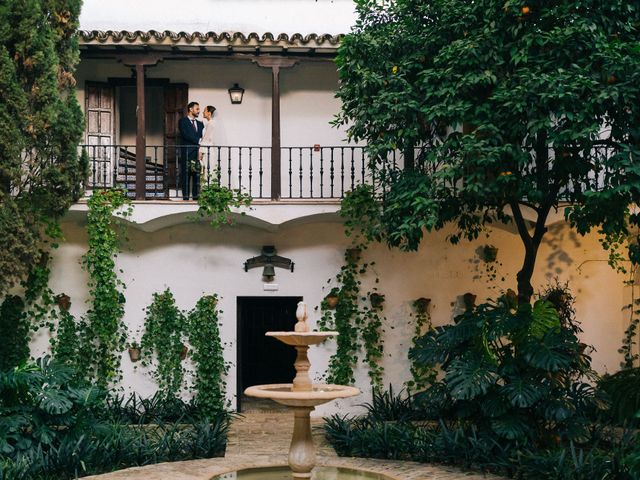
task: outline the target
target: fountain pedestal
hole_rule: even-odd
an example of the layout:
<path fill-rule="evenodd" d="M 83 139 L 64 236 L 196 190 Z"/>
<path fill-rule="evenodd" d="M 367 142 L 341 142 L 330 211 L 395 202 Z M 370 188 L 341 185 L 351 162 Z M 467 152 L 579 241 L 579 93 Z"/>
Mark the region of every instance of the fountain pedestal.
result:
<path fill-rule="evenodd" d="M 261 398 L 267 398 L 288 406 L 294 411 L 294 428 L 289 453 L 289 465 L 293 474 L 293 478 L 300 479 L 310 478 L 316 463 L 315 447 L 311 435 L 310 414 L 316 406 L 326 403 L 339 398 L 345 398 L 357 395 L 361 392 L 357 388 L 339 385 L 313 384 L 309 376 L 310 363 L 308 359 L 308 346 L 320 343 L 328 338 L 337 336 L 338 332 L 310 332 L 306 322 L 308 316 L 306 304 L 299 302 L 296 314 L 298 321 L 293 332 L 267 332 L 266 334 L 296 348 L 297 356 L 294 364 L 296 375 L 292 384 L 283 384 L 261 385 L 250 387 L 245 390 L 245 395 Z"/>
<path fill-rule="evenodd" d="M 293 478 L 311 478 L 311 472 L 315 466 L 316 462 L 316 453 L 311 434 L 310 418 L 310 414 L 314 407 L 294 407 L 294 429 L 288 457 L 290 467 L 293 473 Z"/>

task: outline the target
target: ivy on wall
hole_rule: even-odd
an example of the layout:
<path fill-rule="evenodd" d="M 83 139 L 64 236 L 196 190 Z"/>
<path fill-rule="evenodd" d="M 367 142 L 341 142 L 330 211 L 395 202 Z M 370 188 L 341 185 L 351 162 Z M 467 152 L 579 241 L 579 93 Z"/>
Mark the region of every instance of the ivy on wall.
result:
<path fill-rule="evenodd" d="M 153 294 L 152 303 L 147 307 L 144 326 L 145 330 L 141 342 L 141 348 L 143 360 L 143 365 L 153 367 L 153 375 L 158 384 L 159 389 L 166 398 L 174 397 L 178 395 L 182 389 L 184 370 L 182 363 L 183 352 L 186 347 L 184 343 L 186 326 L 186 317 L 176 305 L 172 292 L 168 288 L 163 292 Z"/>
<path fill-rule="evenodd" d="M 225 225 L 233 225 L 231 208 L 250 207 L 252 199 L 250 195 L 244 193 L 239 189 L 234 190 L 221 185 L 214 177 L 209 184 L 203 187 L 198 198 L 198 216 L 202 218 L 210 218 L 210 223 L 215 229 Z M 246 212 L 241 212 L 242 216 Z"/>
<path fill-rule="evenodd" d="M 365 275 L 373 264 L 361 262 L 363 250 L 367 247 L 361 243 L 357 248 L 347 249 L 344 256 L 344 263 L 335 279 L 338 286 L 331 289 L 331 295 L 338 299 L 335 303 L 329 295 L 321 303 L 322 315 L 318 325 L 321 330 L 334 330 L 338 332 L 336 353 L 330 358 L 326 381 L 338 384 L 351 384 L 355 383 L 354 370 L 359 360 L 359 352 L 364 349 L 364 361 L 368 367 L 368 373 L 372 386 L 381 386 L 382 382 L 383 368 L 380 363 L 383 355 L 382 327 L 383 319 L 381 312 L 385 298 L 375 288 L 363 295 L 361 277 Z M 376 277 L 375 284 L 380 281 Z M 365 304 L 369 301 L 370 305 Z"/>
<path fill-rule="evenodd" d="M 99 386 L 105 388 L 120 377 L 120 357 L 126 343 L 127 331 L 123 321 L 125 298 L 123 292 L 125 286 L 119 279 L 115 261 L 120 250 L 121 234 L 116 228 L 118 221 L 114 216 L 115 212 L 124 217 L 131 215 L 131 204 L 122 190 L 116 189 L 109 189 L 95 192 L 88 200 L 87 229 L 88 235 L 88 250 L 83 259 L 83 265 L 89 276 L 90 309 L 78 324 L 80 339 L 79 352 L 81 372 Z"/>
<path fill-rule="evenodd" d="M 213 416 L 223 410 L 225 405 L 225 391 L 226 385 L 225 378 L 229 370 L 229 363 L 225 362 L 223 345 L 221 341 L 219 316 L 222 312 L 217 309 L 218 299 L 217 295 L 206 295 L 199 299 L 194 309 L 188 313 L 188 331 L 189 341 L 193 349 L 192 360 L 196 366 L 194 382 L 195 402 L 201 412 L 208 416 Z"/>
<path fill-rule="evenodd" d="M 437 377 L 437 370 L 434 365 L 424 362 L 420 362 L 410 356 L 409 359 L 411 363 L 410 368 L 412 379 L 407 382 L 407 387 L 410 392 L 418 392 L 424 390 L 435 382 Z M 429 309 L 431 300 L 426 298 L 420 298 L 413 301 L 412 305 L 416 313 L 415 317 L 414 332 L 412 340 L 412 349 L 415 349 L 420 338 L 429 332 L 433 331 Z"/>
<path fill-rule="evenodd" d="M 177 397 L 184 389 L 184 378 L 186 371 L 182 364 L 188 350 L 187 339 L 192 349 L 190 357 L 195 367 L 193 389 L 196 404 L 203 414 L 212 417 L 225 409 L 225 378 L 229 369 L 229 364 L 225 362 L 223 345 L 221 341 L 220 332 L 219 316 L 222 312 L 217 309 L 218 299 L 217 295 L 206 295 L 200 298 L 194 308 L 187 315 L 177 307 L 174 296 L 169 288 L 163 292 L 154 294 L 151 305 L 147 308 L 141 346 L 143 365 L 151 367 L 160 391 L 165 398 Z"/>

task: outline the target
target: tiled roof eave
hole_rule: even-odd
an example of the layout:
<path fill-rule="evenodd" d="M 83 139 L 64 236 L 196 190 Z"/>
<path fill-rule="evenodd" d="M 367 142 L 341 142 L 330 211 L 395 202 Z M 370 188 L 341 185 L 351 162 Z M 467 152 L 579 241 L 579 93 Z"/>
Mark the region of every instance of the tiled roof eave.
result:
<path fill-rule="evenodd" d="M 261 35 L 256 33 L 226 32 L 219 33 L 213 32 L 179 32 L 150 30 L 146 31 L 80 30 L 79 35 L 80 45 L 95 46 L 148 46 L 223 47 L 260 47 L 297 48 L 333 50 L 337 49 L 344 35 L 319 34 L 315 33 L 304 35 L 299 33 L 289 34 L 282 33 L 277 35 L 268 32 Z"/>

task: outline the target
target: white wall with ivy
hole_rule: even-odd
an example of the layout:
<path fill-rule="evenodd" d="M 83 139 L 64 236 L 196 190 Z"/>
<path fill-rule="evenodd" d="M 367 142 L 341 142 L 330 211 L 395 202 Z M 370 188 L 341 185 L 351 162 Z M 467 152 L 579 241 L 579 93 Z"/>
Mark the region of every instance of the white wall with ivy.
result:
<path fill-rule="evenodd" d="M 333 221 L 290 223 L 271 231 L 240 224 L 216 231 L 205 223 L 188 222 L 147 233 L 134 227 L 128 229 L 129 240 L 117 261 L 126 289 L 125 321 L 132 333 L 143 326 L 144 307 L 149 305 L 153 293 L 170 287 L 180 308 L 191 309 L 202 295 L 215 292 L 220 295 L 222 341 L 229 343 L 225 355 L 232 363 L 228 384 L 228 399 L 233 400 L 236 389 L 236 296 L 302 296 L 310 307 L 312 327 L 321 315 L 314 309 L 328 292 L 327 280 L 335 276 L 342 264 L 344 251 L 350 244 L 337 217 Z M 499 289 L 513 286 L 521 257 L 518 240 L 511 227 L 495 227 L 489 238 L 454 246 L 445 242 L 446 232 L 428 235 L 419 252 L 404 253 L 378 245 L 369 246 L 364 260 L 377 262 L 364 282 L 372 282 L 376 275 L 380 278 L 379 291 L 385 294 L 384 356 L 385 384 L 392 383 L 398 390 L 411 376 L 407 353 L 413 334 L 414 311 L 411 305 L 416 298 L 431 298 L 431 312 L 434 325 L 447 324 L 462 307 L 461 294 L 474 292 L 480 301 L 487 297 L 495 297 Z M 562 282 L 568 280 L 577 299 L 576 310 L 584 330 L 582 341 L 595 347 L 593 366 L 600 372 L 617 371 L 621 358 L 618 352 L 628 320 L 622 308 L 629 300 L 629 291 L 623 285 L 624 277 L 611 269 L 595 235 L 578 238 L 562 222 L 551 226 L 547 242 L 541 247 L 539 275 L 534 279 L 538 289 L 556 277 Z M 86 312 L 87 276 L 78 263 L 86 250 L 87 236 L 81 217 L 62 223 L 66 241 L 54 252 L 51 281 L 54 291 L 71 295 L 73 313 L 78 315 Z M 277 292 L 265 291 L 260 268 L 244 273 L 243 261 L 260 253 L 260 247 L 267 244 L 276 246 L 280 254 L 292 258 L 295 263 L 295 273 L 276 269 Z M 123 386 L 149 396 L 156 388 L 150 376 L 141 369 L 136 369 L 123 351 Z M 335 345 L 329 344 L 311 350 L 312 375 L 317 381 L 326 369 Z M 369 400 L 369 380 L 365 368 L 356 370 L 356 385 L 366 392 L 360 397 L 340 404 L 342 410 Z M 498 275 L 494 278 L 480 258 L 481 247 L 487 244 L 498 246 Z M 48 339 L 41 336 L 35 339 L 32 349 L 35 355 L 46 348 Z M 337 410 L 337 403 L 317 410 L 318 415 Z"/>

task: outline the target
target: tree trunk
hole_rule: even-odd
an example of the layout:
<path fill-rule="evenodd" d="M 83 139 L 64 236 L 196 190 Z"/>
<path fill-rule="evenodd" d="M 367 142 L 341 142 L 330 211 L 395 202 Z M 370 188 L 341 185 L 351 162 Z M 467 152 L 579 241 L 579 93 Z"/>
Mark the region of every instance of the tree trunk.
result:
<path fill-rule="evenodd" d="M 525 255 L 522 267 L 517 274 L 518 299 L 519 303 L 530 303 L 532 297 L 534 292 L 533 287 L 531 282 L 534 271 L 538 250 L 540 242 L 535 243 L 531 242 L 529 246 L 525 246 Z"/>

